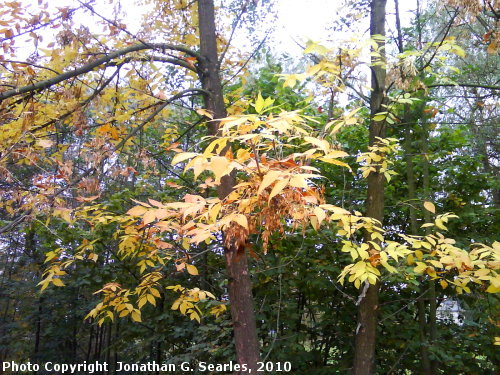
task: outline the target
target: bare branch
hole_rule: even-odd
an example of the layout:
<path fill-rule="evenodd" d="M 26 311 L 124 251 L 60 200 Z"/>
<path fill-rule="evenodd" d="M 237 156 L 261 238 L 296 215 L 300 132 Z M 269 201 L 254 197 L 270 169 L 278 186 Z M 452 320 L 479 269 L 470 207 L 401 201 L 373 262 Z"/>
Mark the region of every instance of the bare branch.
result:
<path fill-rule="evenodd" d="M 500 90 L 500 86 L 488 85 L 475 84 L 463 83 L 458 83 L 454 84 L 450 83 L 451 84 L 433 84 L 426 86 L 430 88 L 437 87 L 463 87 L 482 88 L 492 90 Z"/>
<path fill-rule="evenodd" d="M 233 23 L 233 27 L 231 31 L 231 33 L 226 46 L 223 52 L 221 53 L 218 64 L 218 69 L 220 70 L 222 62 L 231 44 L 233 37 L 238 25 L 241 20 L 242 17 L 246 11 L 249 0 L 247 0 L 243 5 L 241 8 L 241 12 L 237 15 L 236 19 Z"/>
<path fill-rule="evenodd" d="M 458 11 L 455 11 L 446 28 L 445 29 L 443 36 L 439 44 L 434 50 L 431 56 L 427 62 L 420 68 L 419 69 L 420 71 L 424 71 L 426 67 L 428 67 L 431 63 L 442 45 L 446 39 L 450 31 L 455 19 L 458 15 Z M 422 55 L 421 60 L 422 61 L 424 60 L 425 54 L 429 51 L 427 51 Z"/>

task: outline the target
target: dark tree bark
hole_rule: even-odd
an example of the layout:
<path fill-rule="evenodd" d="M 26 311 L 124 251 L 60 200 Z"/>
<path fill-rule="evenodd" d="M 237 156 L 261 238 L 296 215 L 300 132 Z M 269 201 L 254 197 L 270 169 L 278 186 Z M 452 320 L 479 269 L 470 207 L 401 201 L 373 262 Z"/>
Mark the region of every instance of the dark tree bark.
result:
<path fill-rule="evenodd" d="M 410 107 L 407 103 L 404 109 L 403 122 L 405 129 L 405 137 L 404 150 L 406 162 L 406 173 L 408 189 L 410 227 L 410 232 L 413 236 L 418 234 L 417 215 L 415 207 L 417 203 L 416 194 L 416 185 L 414 169 L 413 150 L 413 126 L 418 115 L 412 115 Z M 425 375 L 430 373 L 430 365 L 427 336 L 426 306 L 425 301 L 425 294 L 428 292 L 421 292 L 425 289 L 425 285 L 421 282 L 420 293 L 417 300 L 418 322 L 419 326 L 420 356 L 420 374 Z M 398 40 L 398 46 L 400 54 L 404 52 L 404 45 L 401 28 L 399 8 L 399 1 L 395 0 L 396 24 Z M 419 34 L 419 42 L 420 40 L 419 9 L 419 5 L 417 1 L 417 27 Z"/>
<path fill-rule="evenodd" d="M 234 246 L 230 245 L 224 249 L 228 279 L 228 290 L 231 306 L 231 313 L 233 325 L 236 354 L 238 363 L 242 365 L 246 365 L 247 371 L 241 371 L 240 374 L 257 373 L 257 362 L 259 358 L 259 346 L 253 304 L 252 287 L 248 267 L 247 254 L 239 252 Z M 206 109 L 212 112 L 215 119 L 226 118 L 226 111 L 223 99 L 222 85 L 219 75 L 213 0 L 198 0 L 200 40 L 200 50 L 203 60 L 199 62 L 201 69 L 200 75 L 203 89 L 209 93 L 204 99 Z M 218 191 L 219 198 L 223 199 L 233 190 L 235 183 L 234 176 L 224 176 L 221 181 Z M 208 127 L 209 134 L 215 136 L 219 134 L 219 121 L 210 121 Z"/>
<path fill-rule="evenodd" d="M 429 280 L 429 287 L 428 291 L 429 307 L 428 327 L 429 341 L 429 346 L 435 345 L 437 338 L 437 311 L 436 288 L 434 280 Z M 421 142 L 422 153 L 424 154 L 422 167 L 423 179 L 424 200 L 428 201 L 431 199 L 429 166 L 428 155 L 429 149 L 428 151 L 429 133 L 428 126 L 424 120 Z M 435 358 L 430 361 L 430 370 L 429 374 L 433 375 L 437 374 L 439 365 L 438 361 Z M 431 214 L 428 210 L 424 210 L 424 219 L 426 223 L 431 222 Z M 428 228 L 426 228 L 426 232 L 428 233 Z"/>
<path fill-rule="evenodd" d="M 379 282 L 374 285 L 366 284 L 362 289 L 366 294 L 361 299 L 358 309 L 358 322 L 356 330 L 355 350 L 353 371 L 354 375 L 368 375 L 374 373 L 375 363 L 376 336 L 379 293 Z M 385 176 L 377 171 L 369 174 L 368 179 L 368 189 L 366 205 L 366 215 L 382 222 L 384 209 L 384 190 Z M 383 111 L 382 107 L 385 97 L 385 85 L 386 71 L 385 66 L 373 65 L 374 61 L 372 56 L 371 79 L 371 85 L 372 91 L 370 99 L 370 106 L 371 118 L 377 113 Z M 386 0 L 372 0 L 370 14 L 370 36 L 379 35 L 385 36 L 385 14 Z M 372 119 L 370 123 L 369 134 L 369 146 L 375 145 L 378 137 L 385 138 L 385 121 L 376 121 Z M 385 41 L 376 39 L 382 55 L 382 59 L 385 60 Z"/>
<path fill-rule="evenodd" d="M 405 139 L 404 148 L 407 165 L 406 167 L 407 173 L 408 195 L 410 204 L 409 208 L 410 214 L 410 232 L 413 236 L 418 234 L 417 217 L 415 208 L 416 200 L 416 187 L 414 171 L 413 150 L 412 146 L 413 138 L 412 129 L 413 119 L 410 113 L 410 109 L 408 105 L 406 105 L 403 120 L 405 124 Z M 425 301 L 427 292 L 424 292 L 425 288 L 425 285 L 422 281 L 420 289 L 420 295 L 417 302 L 419 330 L 420 352 L 420 373 L 423 375 L 430 374 L 430 365 L 427 335 L 426 306 Z"/>
<path fill-rule="evenodd" d="M 86 361 L 89 362 L 91 358 L 92 348 L 92 344 L 94 336 L 94 325 L 92 324 L 90 328 L 90 330 L 88 344 L 86 356 Z"/>

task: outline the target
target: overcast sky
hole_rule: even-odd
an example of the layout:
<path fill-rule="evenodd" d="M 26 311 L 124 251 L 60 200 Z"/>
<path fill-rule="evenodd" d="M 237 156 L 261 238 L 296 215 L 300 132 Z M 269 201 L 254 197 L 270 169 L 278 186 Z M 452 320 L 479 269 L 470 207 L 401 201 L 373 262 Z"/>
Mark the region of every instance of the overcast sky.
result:
<path fill-rule="evenodd" d="M 342 11 L 342 0 L 275 0 L 278 17 L 276 24 L 276 32 L 274 36 L 276 43 L 275 47 L 282 50 L 276 52 L 288 52 L 292 54 L 297 54 L 301 52 L 294 40 L 303 42 L 309 39 L 316 41 L 324 41 L 326 36 L 325 31 Z M 135 6 L 135 0 L 96 0 L 94 8 L 111 19 L 114 6 L 119 2 L 128 15 L 126 21 L 128 29 L 133 32 L 138 29 L 145 8 Z M 411 18 L 408 10 L 415 6 L 415 0 L 400 1 L 402 25 L 408 26 Z M 75 0 L 50 0 L 49 5 L 55 7 L 74 6 L 79 3 Z M 392 17 L 394 13 L 394 0 L 388 0 L 387 6 L 388 20 L 389 25 L 394 24 Z M 33 8 L 37 7 L 37 0 L 24 0 L 23 3 L 31 3 Z M 362 28 L 368 29 L 368 19 Z M 81 23 L 88 24 L 87 19 Z"/>

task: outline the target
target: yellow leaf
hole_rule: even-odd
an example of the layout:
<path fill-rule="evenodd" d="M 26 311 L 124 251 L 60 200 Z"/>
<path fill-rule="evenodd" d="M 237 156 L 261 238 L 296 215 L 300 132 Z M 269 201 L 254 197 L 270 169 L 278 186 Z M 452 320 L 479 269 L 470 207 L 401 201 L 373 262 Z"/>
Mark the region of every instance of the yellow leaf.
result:
<path fill-rule="evenodd" d="M 248 220 L 246 216 L 242 214 L 236 214 L 233 220 L 246 229 L 248 229 Z"/>
<path fill-rule="evenodd" d="M 409 254 L 407 258 L 407 264 L 409 265 L 413 265 L 415 262 L 414 258 L 412 254 Z"/>
<path fill-rule="evenodd" d="M 349 154 L 343 151 L 337 150 L 333 150 L 335 151 L 330 151 L 329 153 L 324 156 L 327 158 L 336 158 L 347 157 L 348 155 Z"/>
<path fill-rule="evenodd" d="M 180 298 L 175 301 L 174 302 L 171 307 L 172 310 L 177 310 L 179 308 L 181 301 L 181 299 Z M 168 289 L 172 288 L 170 287 L 168 288 L 166 289 Z"/>
<path fill-rule="evenodd" d="M 239 148 L 236 155 L 236 159 L 241 163 L 249 159 L 251 156 L 250 152 L 248 150 Z"/>
<path fill-rule="evenodd" d="M 201 322 L 200 317 L 198 313 L 194 311 L 193 310 L 190 314 L 190 319 L 192 320 L 196 320 L 200 323 Z"/>
<path fill-rule="evenodd" d="M 147 297 L 147 301 L 151 304 L 155 306 L 156 306 L 156 301 L 153 295 L 152 294 L 148 294 Z"/>
<path fill-rule="evenodd" d="M 306 142 L 311 144 L 317 147 L 326 153 L 330 150 L 330 146 L 328 142 L 324 140 L 308 136 L 304 137 L 304 139 Z"/>
<path fill-rule="evenodd" d="M 192 275 L 197 275 L 199 274 L 197 269 L 194 265 L 188 264 L 186 264 L 186 268 L 188 273 Z"/>
<path fill-rule="evenodd" d="M 270 170 L 263 178 L 258 190 L 257 194 L 261 194 L 265 189 L 275 181 L 276 181 L 281 174 L 281 171 L 274 170 Z"/>
<path fill-rule="evenodd" d="M 254 106 L 257 113 L 260 114 L 262 111 L 265 105 L 265 102 L 259 91 L 259 93 L 257 99 Z"/>
<path fill-rule="evenodd" d="M 381 260 L 381 262 L 380 262 L 382 265 L 383 266 L 391 273 L 393 273 L 397 272 L 396 268 L 393 267 L 389 264 L 388 264 L 387 260 Z"/>
<path fill-rule="evenodd" d="M 310 216 L 310 219 L 311 225 L 315 230 L 319 230 L 319 222 L 317 216 Z"/>
<path fill-rule="evenodd" d="M 496 250 L 496 251 L 500 251 L 500 242 L 496 241 L 492 244 L 492 248 Z"/>
<path fill-rule="evenodd" d="M 211 171 L 215 174 L 215 182 L 219 182 L 221 177 L 231 172 L 231 168 L 227 168 L 229 167 L 231 162 L 226 158 L 221 156 L 217 156 L 212 158 L 210 163 L 210 167 Z"/>
<path fill-rule="evenodd" d="M 269 197 L 269 201 L 275 196 L 281 192 L 288 184 L 289 183 L 289 179 L 288 178 L 279 180 L 278 181 L 274 186 L 271 192 Z"/>
<path fill-rule="evenodd" d="M 457 45 L 453 45 L 453 47 L 451 51 L 457 55 L 457 56 L 461 57 L 465 57 L 466 55 L 465 51 L 460 47 Z"/>
<path fill-rule="evenodd" d="M 325 55 L 331 52 L 330 50 L 317 42 L 312 41 L 308 40 L 306 44 L 306 49 L 305 47 L 304 53 L 307 54 L 311 53 L 321 55 Z"/>
<path fill-rule="evenodd" d="M 486 292 L 491 293 L 499 293 L 500 291 L 500 287 L 497 287 L 492 284 L 486 289 Z"/>
<path fill-rule="evenodd" d="M 205 109 L 200 109 L 202 108 L 196 110 L 196 111 L 199 115 L 204 116 L 208 118 L 213 119 L 213 114 L 209 111 Z"/>
<path fill-rule="evenodd" d="M 162 203 L 153 199 L 150 199 L 149 197 L 148 201 L 151 205 L 159 208 L 163 208 L 164 207 Z"/>
<path fill-rule="evenodd" d="M 296 75 L 292 74 L 288 75 L 283 75 L 285 78 L 285 80 L 283 84 L 283 88 L 289 87 L 292 88 L 296 85 L 297 81 L 297 79 Z"/>
<path fill-rule="evenodd" d="M 65 285 L 62 281 L 62 280 L 58 278 L 53 278 L 55 279 L 52 279 L 53 284 L 56 286 L 57 286 L 61 287 Z"/>
<path fill-rule="evenodd" d="M 350 170 L 351 170 L 350 166 L 346 163 L 345 163 L 333 158 L 322 157 L 318 159 L 324 162 L 340 166 L 347 168 Z"/>
<path fill-rule="evenodd" d="M 416 262 L 417 266 L 414 268 L 414 272 L 417 273 L 422 273 L 427 269 L 427 265 L 425 263 L 421 262 Z"/>
<path fill-rule="evenodd" d="M 221 203 L 218 203 L 214 205 L 210 208 L 209 213 L 209 214 L 211 221 L 215 223 L 222 206 Z"/>
<path fill-rule="evenodd" d="M 362 260 L 364 260 L 368 258 L 369 256 L 369 254 L 367 250 L 369 249 L 369 245 L 365 243 L 363 243 L 359 248 L 358 246 L 357 251 Z"/>
<path fill-rule="evenodd" d="M 314 209 L 314 213 L 318 219 L 318 225 L 321 225 L 321 222 L 326 218 L 326 214 L 325 214 L 324 210 L 319 207 L 315 207 Z"/>
<path fill-rule="evenodd" d="M 183 301 L 180 305 L 179 310 L 181 313 L 181 314 L 185 315 L 187 310 L 190 306 L 192 306 L 193 305 L 186 301 Z"/>
<path fill-rule="evenodd" d="M 292 176 L 290 180 L 290 185 L 294 187 L 306 189 L 310 187 L 308 186 L 306 181 L 303 177 L 294 175 L 296 176 Z"/>
<path fill-rule="evenodd" d="M 144 223 L 146 225 L 156 220 L 155 210 L 148 210 L 144 215 L 144 219 L 143 217 Z"/>
<path fill-rule="evenodd" d="M 347 124 L 343 121 L 336 120 L 330 122 L 326 125 L 326 129 L 328 129 L 331 125 L 336 124 L 330 132 L 331 135 L 333 135 L 338 132 L 340 128 Z"/>
<path fill-rule="evenodd" d="M 138 322 L 142 322 L 140 312 L 139 310 L 134 310 L 133 312 L 132 310 L 131 316 L 133 321 Z"/>
<path fill-rule="evenodd" d="M 58 209 L 54 209 L 54 215 L 60 216 L 62 218 L 67 222 L 70 223 L 72 223 L 70 215 L 72 211 L 71 209 L 63 208 L 56 208 Z"/>
<path fill-rule="evenodd" d="M 143 216 L 147 211 L 147 209 L 145 207 L 141 206 L 136 206 L 127 211 L 127 214 L 131 216 Z"/>
<path fill-rule="evenodd" d="M 323 204 L 319 206 L 326 210 L 333 212 L 333 214 L 344 215 L 350 215 L 350 212 L 342 208 L 329 204 Z"/>
<path fill-rule="evenodd" d="M 189 250 L 190 248 L 190 241 L 188 237 L 185 237 L 182 242 L 182 248 L 186 249 L 184 250 Z"/>
<path fill-rule="evenodd" d="M 424 207 L 426 210 L 432 212 L 430 213 L 434 213 L 436 212 L 435 207 L 436 206 L 432 203 L 427 201 L 424 202 Z"/>
<path fill-rule="evenodd" d="M 448 284 L 446 280 L 442 279 L 440 280 L 440 284 L 443 289 L 447 288 Z"/>
<path fill-rule="evenodd" d="M 145 297 L 143 297 L 139 299 L 138 304 L 139 309 L 140 309 L 146 304 L 147 300 L 147 298 Z"/>
<path fill-rule="evenodd" d="M 443 225 L 443 221 L 440 219 L 436 219 L 435 222 L 436 227 L 438 227 L 438 228 L 443 230 L 447 230 L 447 227 Z"/>
<path fill-rule="evenodd" d="M 171 165 L 175 165 L 179 163 L 188 159 L 190 159 L 198 155 L 198 153 L 192 153 L 194 152 L 187 153 L 187 152 L 185 153 L 180 153 L 174 156 L 174 157 L 172 160 Z"/>

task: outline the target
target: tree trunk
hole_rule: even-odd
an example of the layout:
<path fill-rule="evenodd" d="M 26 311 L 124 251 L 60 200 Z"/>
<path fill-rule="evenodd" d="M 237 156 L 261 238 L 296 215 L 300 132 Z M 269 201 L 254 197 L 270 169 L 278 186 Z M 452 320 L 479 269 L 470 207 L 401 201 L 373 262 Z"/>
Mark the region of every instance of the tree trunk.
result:
<path fill-rule="evenodd" d="M 238 373 L 242 374 L 257 373 L 257 362 L 259 358 L 259 348 L 253 303 L 252 289 L 246 254 L 231 246 L 224 249 L 228 279 L 228 290 L 231 307 L 231 313 L 233 325 L 236 354 L 238 363 L 248 369 Z M 202 86 L 209 94 L 204 97 L 205 106 L 207 110 L 211 111 L 216 119 L 226 117 L 226 111 L 223 99 L 222 87 L 218 69 L 218 61 L 213 0 L 198 0 L 200 43 L 200 52 L 205 61 L 198 62 L 202 70 L 200 75 Z M 234 176 L 224 176 L 218 188 L 219 198 L 223 199 L 233 190 L 235 183 Z M 215 136 L 219 134 L 219 122 L 211 121 L 208 126 L 209 135 Z"/>
<path fill-rule="evenodd" d="M 409 105 L 405 105 L 405 114 L 402 121 L 405 123 L 405 142 L 404 146 L 405 150 L 408 189 L 410 218 L 410 233 L 413 235 L 417 235 L 418 230 L 417 223 L 417 219 L 415 207 L 416 201 L 416 187 L 415 183 L 413 155 L 412 140 L 412 116 L 410 116 L 410 110 Z M 425 295 L 422 294 L 425 287 L 423 282 L 421 282 L 420 292 L 417 302 L 419 330 L 420 352 L 420 371 L 422 375 L 426 375 L 430 373 L 430 365 L 428 349 L 428 344 L 426 330 L 426 318 Z"/>
<path fill-rule="evenodd" d="M 86 356 L 86 361 L 89 362 L 91 358 L 92 348 L 92 344 L 94 336 L 94 326 L 92 322 L 91 324 L 89 336 L 89 339 L 88 344 Z"/>
<path fill-rule="evenodd" d="M 417 219 L 415 204 L 417 203 L 416 196 L 416 187 L 414 171 L 413 153 L 413 149 L 412 145 L 413 141 L 412 126 L 415 122 L 412 120 L 418 116 L 411 116 L 410 107 L 407 103 L 404 110 L 403 123 L 405 126 L 405 142 L 404 146 L 406 162 L 408 192 L 410 220 L 410 232 L 413 236 L 418 234 Z M 426 375 L 431 373 L 431 367 L 428 348 L 429 344 L 427 338 L 427 328 L 425 296 L 429 291 L 423 292 L 425 289 L 424 281 L 421 281 L 420 290 L 420 294 L 417 300 L 417 309 L 419 329 L 420 353 L 420 374 Z M 399 1 L 395 0 L 396 22 L 399 52 L 403 53 L 404 49 L 400 19 L 399 8 Z M 419 45 L 421 45 L 420 8 L 419 0 L 417 0 L 417 26 Z"/>
<path fill-rule="evenodd" d="M 39 355 L 40 350 L 41 334 L 42 324 L 41 319 L 42 321 L 42 316 L 43 298 L 39 296 L 38 303 L 38 308 L 36 320 L 35 337 L 34 350 L 33 359 L 36 363 L 39 359 L 40 353 Z M 35 374 L 37 373 L 36 371 Z"/>
<path fill-rule="evenodd" d="M 358 309 L 358 322 L 356 330 L 355 350 L 353 371 L 354 375 L 368 375 L 373 373 L 375 368 L 375 353 L 377 320 L 379 293 L 379 282 L 374 285 L 366 284 L 362 289 L 367 293 L 361 299 Z M 369 146 L 375 145 L 378 137 L 385 138 L 385 121 L 374 121 L 373 116 L 377 113 L 383 111 L 382 106 L 385 95 L 385 83 L 386 71 L 385 66 L 373 65 L 375 61 L 372 56 L 371 79 L 372 93 L 370 99 L 370 108 L 371 116 L 369 132 Z M 366 215 L 382 222 L 384 209 L 384 188 L 385 176 L 377 171 L 369 174 L 368 179 L 368 191 L 366 205 Z M 379 35 L 385 36 L 385 14 L 386 0 L 372 0 L 370 14 L 370 36 Z M 384 62 L 385 60 L 385 40 L 376 39 Z"/>
<path fill-rule="evenodd" d="M 429 280 L 429 289 L 428 293 L 429 305 L 428 330 L 429 336 L 429 346 L 431 347 L 436 344 L 437 334 L 437 312 L 436 289 L 434 280 Z M 429 165 L 428 152 L 429 133 L 427 124 L 424 121 L 421 141 L 423 157 L 423 164 L 422 168 L 423 174 L 423 180 L 424 200 L 431 201 Z M 439 364 L 436 358 L 430 359 L 430 375 L 435 375 L 438 371 Z M 432 221 L 430 212 L 428 210 L 424 210 L 424 219 L 426 223 Z M 428 230 L 426 227 L 426 231 L 428 234 Z"/>

